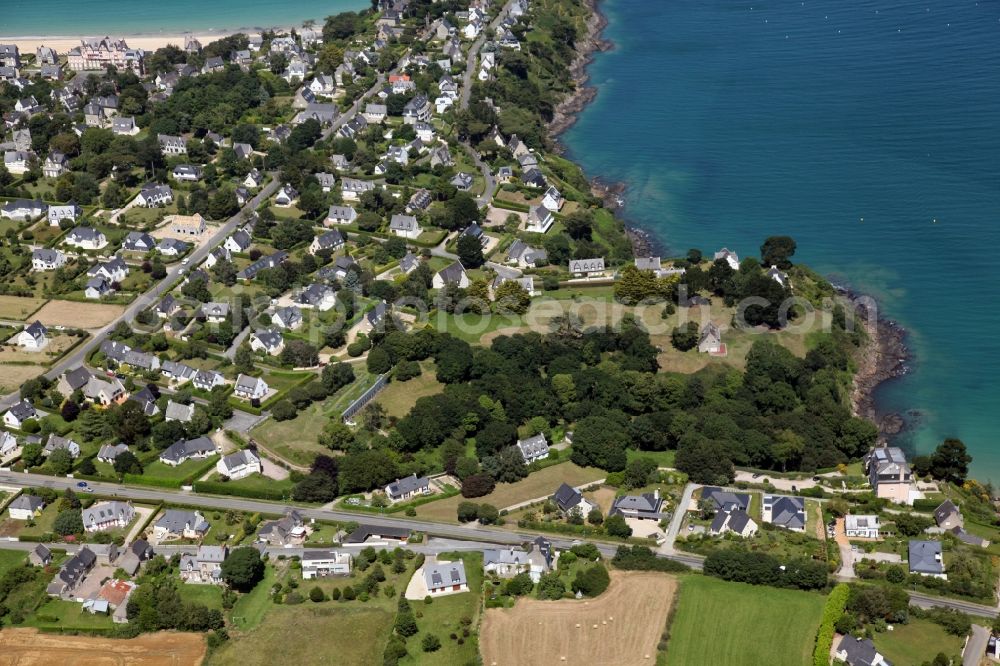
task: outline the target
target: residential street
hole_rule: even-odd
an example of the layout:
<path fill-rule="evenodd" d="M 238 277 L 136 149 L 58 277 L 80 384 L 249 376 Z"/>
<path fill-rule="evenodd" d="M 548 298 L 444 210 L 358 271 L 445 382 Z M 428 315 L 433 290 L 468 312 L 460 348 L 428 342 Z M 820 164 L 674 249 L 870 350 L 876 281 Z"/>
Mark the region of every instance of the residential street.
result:
<path fill-rule="evenodd" d="M 185 270 L 199 265 L 213 248 L 220 244 L 246 220 L 245 216 L 256 210 L 260 203 L 271 196 L 279 187 L 277 173 L 270 173 L 270 182 L 234 216 L 217 228 L 208 241 L 192 252 L 186 265 L 177 264 L 168 269 L 166 277 L 128 305 L 122 315 L 96 332 L 93 337 L 52 366 L 44 376 L 50 379 L 56 379 L 67 370 L 82 364 L 87 355 L 99 346 L 109 332 L 121 321 L 132 321 L 138 312 L 154 304 L 168 291 L 174 286 Z M 16 392 L 0 398 L 0 411 L 6 410 L 20 398 Z"/>

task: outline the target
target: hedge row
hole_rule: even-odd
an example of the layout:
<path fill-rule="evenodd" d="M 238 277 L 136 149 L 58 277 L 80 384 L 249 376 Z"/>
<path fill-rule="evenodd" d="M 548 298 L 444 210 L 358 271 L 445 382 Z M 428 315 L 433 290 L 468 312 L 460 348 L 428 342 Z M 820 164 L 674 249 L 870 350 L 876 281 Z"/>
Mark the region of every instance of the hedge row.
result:
<path fill-rule="evenodd" d="M 194 491 L 200 493 L 235 496 L 256 499 L 279 501 L 286 499 L 287 490 L 254 488 L 242 487 L 231 482 L 207 481 L 194 481 L 193 486 Z"/>
<path fill-rule="evenodd" d="M 828 597 L 824 607 L 820 626 L 818 632 L 814 654 L 814 666 L 829 666 L 830 652 L 835 631 L 834 626 L 845 610 L 850 590 L 848 584 L 840 583 L 834 587 Z"/>
<path fill-rule="evenodd" d="M 934 499 L 918 499 L 913 501 L 913 510 L 920 512 L 933 512 L 942 503 L 938 500 Z"/>

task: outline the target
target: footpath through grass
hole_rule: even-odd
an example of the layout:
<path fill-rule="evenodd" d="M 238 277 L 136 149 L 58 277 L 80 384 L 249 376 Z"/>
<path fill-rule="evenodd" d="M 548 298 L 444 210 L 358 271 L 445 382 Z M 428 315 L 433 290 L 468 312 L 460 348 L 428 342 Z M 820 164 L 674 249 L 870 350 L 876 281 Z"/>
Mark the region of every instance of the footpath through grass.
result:
<path fill-rule="evenodd" d="M 666 660 L 666 666 L 691 666 L 697 664 L 724 664 L 728 666 L 799 666 L 810 663 L 825 598 L 821 594 L 728 582 L 701 575 L 691 575 L 682 578 L 677 612 L 672 625 Z"/>

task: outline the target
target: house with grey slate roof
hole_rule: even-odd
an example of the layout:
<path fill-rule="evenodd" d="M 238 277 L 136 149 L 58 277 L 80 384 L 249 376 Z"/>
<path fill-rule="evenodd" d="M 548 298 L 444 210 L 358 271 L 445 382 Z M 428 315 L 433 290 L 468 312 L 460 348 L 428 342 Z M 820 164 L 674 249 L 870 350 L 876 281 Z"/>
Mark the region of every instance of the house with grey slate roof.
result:
<path fill-rule="evenodd" d="M 109 501 L 95 504 L 88 508 L 82 510 L 82 518 L 85 531 L 94 532 L 128 526 L 135 517 L 135 511 L 131 502 Z"/>
<path fill-rule="evenodd" d="M 8 505 L 9 514 L 12 519 L 19 520 L 31 520 L 38 516 L 44 508 L 45 504 L 42 498 L 31 494 L 22 493 Z"/>
<path fill-rule="evenodd" d="M 175 509 L 166 509 L 164 513 L 153 525 L 153 537 L 157 542 L 169 539 L 198 539 L 204 537 L 210 526 L 200 512 Z"/>
<path fill-rule="evenodd" d="M 794 531 L 804 532 L 806 523 L 805 502 L 801 497 L 770 495 L 764 494 L 762 508 L 762 518 L 765 523 L 770 523 Z"/>
<path fill-rule="evenodd" d="M 385 493 L 391 502 L 403 501 L 419 495 L 426 495 L 431 493 L 429 477 L 422 477 L 418 478 L 414 473 L 409 476 L 399 479 L 389 484 L 385 488 Z"/>
<path fill-rule="evenodd" d="M 516 445 L 524 460 L 526 465 L 548 457 L 549 453 L 549 446 L 544 434 L 541 433 L 525 439 L 518 439 Z"/>
<path fill-rule="evenodd" d="M 190 459 L 206 458 L 218 452 L 214 443 L 206 437 L 202 436 L 191 440 L 179 440 L 163 451 L 158 459 L 165 464 L 172 466 L 177 466 Z"/>
<path fill-rule="evenodd" d="M 581 516 L 585 517 L 596 505 L 583 497 L 579 491 L 565 483 L 562 483 L 551 498 L 552 501 L 563 514 L 569 514 L 577 510 Z"/>
<path fill-rule="evenodd" d="M 701 499 L 711 501 L 714 506 L 717 510 L 724 510 L 739 509 L 745 511 L 749 508 L 751 498 L 749 493 L 735 493 L 716 487 L 707 486 L 702 489 Z"/>
<path fill-rule="evenodd" d="M 433 597 L 468 591 L 468 581 L 463 561 L 459 560 L 454 562 L 436 561 L 432 558 L 428 558 L 423 567 L 423 577 L 429 595 Z"/>
<path fill-rule="evenodd" d="M 644 493 L 640 495 L 627 495 L 615 498 L 608 516 L 621 515 L 626 518 L 660 520 L 669 516 L 660 512 L 664 501 L 660 494 L 658 488 L 651 493 Z"/>
<path fill-rule="evenodd" d="M 745 538 L 753 537 L 756 534 L 758 527 L 756 523 L 745 511 L 738 509 L 722 510 L 717 512 L 709 529 L 710 533 L 716 535 L 721 535 L 727 532 L 731 532 Z"/>
<path fill-rule="evenodd" d="M 871 639 L 865 638 L 858 638 L 848 634 L 842 637 L 834 652 L 834 659 L 850 666 L 893 666 L 891 662 L 887 660 L 876 649 Z"/>
<path fill-rule="evenodd" d="M 223 582 L 221 574 L 221 567 L 229 552 L 227 546 L 207 546 L 203 545 L 198 547 L 196 554 L 185 554 L 181 556 L 179 576 L 185 583 L 211 584 L 219 584 Z"/>
<path fill-rule="evenodd" d="M 910 540 L 908 544 L 908 556 L 909 572 L 922 575 L 946 579 L 942 550 L 942 545 L 940 541 L 920 540 Z"/>

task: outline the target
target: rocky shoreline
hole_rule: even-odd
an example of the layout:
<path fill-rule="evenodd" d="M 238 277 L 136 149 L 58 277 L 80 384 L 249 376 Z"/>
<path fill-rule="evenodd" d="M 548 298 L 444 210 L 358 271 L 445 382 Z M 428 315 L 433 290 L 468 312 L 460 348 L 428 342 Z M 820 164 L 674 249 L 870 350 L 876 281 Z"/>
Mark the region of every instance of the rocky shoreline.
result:
<path fill-rule="evenodd" d="M 870 298 L 845 290 L 840 292 L 854 304 L 855 320 L 867 333 L 867 343 L 860 356 L 851 397 L 852 409 L 857 416 L 870 420 L 877 426 L 880 440 L 886 440 L 902 432 L 906 426 L 906 421 L 900 413 L 879 414 L 875 402 L 874 394 L 878 387 L 883 383 L 904 375 L 909 371 L 910 352 L 906 344 L 906 330 L 894 322 L 879 316 L 872 317 L 867 302 L 872 302 Z"/>
<path fill-rule="evenodd" d="M 870 299 L 846 289 L 837 290 L 855 306 L 855 322 L 864 328 L 867 336 L 867 343 L 860 356 L 851 396 L 853 414 L 876 423 L 880 440 L 886 440 L 900 433 L 906 428 L 907 420 L 899 413 L 879 414 L 875 402 L 874 393 L 880 385 L 908 373 L 910 353 L 906 343 L 906 331 L 893 321 L 878 316 L 870 318 L 868 304 Z M 553 150 L 560 154 L 566 149 L 557 138 L 575 123 L 580 113 L 596 97 L 597 89 L 588 85 L 589 77 L 587 70 L 596 53 L 610 50 L 614 45 L 600 36 L 609 22 L 597 6 L 598 0 L 585 0 L 590 13 L 585 37 L 577 43 L 577 57 L 569 69 L 575 87 L 574 91 L 557 105 L 548 129 L 554 143 Z M 591 192 L 613 211 L 624 208 L 624 194 L 628 185 L 623 182 L 607 183 L 595 177 L 591 182 Z M 662 248 L 658 240 L 650 232 L 626 223 L 626 231 L 636 256 L 656 256 Z"/>
<path fill-rule="evenodd" d="M 591 63 L 596 52 L 608 51 L 613 47 L 613 43 L 599 37 L 609 22 L 597 6 L 597 0 L 586 0 L 586 5 L 590 13 L 584 38 L 577 43 L 577 56 L 570 68 L 570 76 L 575 85 L 574 91 L 559 103 L 553 113 L 553 118 L 548 127 L 550 136 L 555 139 L 554 152 L 562 153 L 564 148 L 558 141 L 558 137 L 576 122 L 579 113 L 593 100 L 597 93 L 596 87 L 587 85 L 589 78 L 587 67 Z"/>

